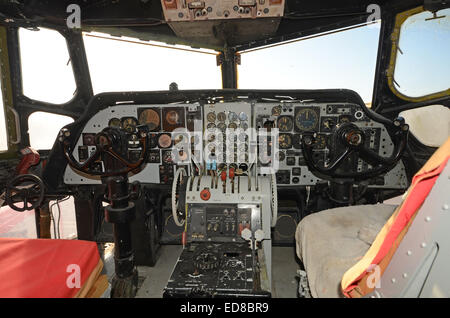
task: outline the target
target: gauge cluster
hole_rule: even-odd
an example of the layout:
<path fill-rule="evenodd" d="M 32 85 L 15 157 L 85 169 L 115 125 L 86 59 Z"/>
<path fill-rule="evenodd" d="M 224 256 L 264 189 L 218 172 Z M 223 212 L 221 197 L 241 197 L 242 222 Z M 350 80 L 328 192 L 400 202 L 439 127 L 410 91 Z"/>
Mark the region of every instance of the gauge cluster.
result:
<path fill-rule="evenodd" d="M 393 150 L 393 144 L 383 124 L 370 120 L 359 105 L 342 103 L 343 104 L 325 103 L 290 103 L 267 103 L 254 108 L 254 126 L 258 129 L 269 129 L 278 128 L 279 133 L 278 137 L 279 147 L 278 151 L 275 155 L 279 162 L 277 173 L 277 185 L 314 185 L 321 182 L 327 182 L 318 178 L 310 172 L 303 157 L 301 139 L 304 132 L 315 132 L 314 159 L 317 163 L 326 163 L 329 157 L 331 142 L 331 134 L 338 123 L 351 122 L 364 130 L 369 137 L 366 141 L 366 146 L 383 157 L 391 154 Z M 405 169 L 401 161 L 397 166 L 384 176 L 372 180 L 372 186 L 377 187 L 404 188 L 407 183 Z M 366 162 L 359 160 L 353 169 L 360 171 L 369 168 Z M 260 162 L 261 167 L 265 164 Z"/>
<path fill-rule="evenodd" d="M 325 181 L 318 178 L 310 172 L 303 157 L 302 146 L 302 134 L 306 132 L 314 132 L 316 141 L 313 150 L 314 160 L 319 163 L 326 163 L 329 157 L 333 129 L 340 123 L 351 122 L 364 130 L 366 134 L 366 146 L 381 156 L 389 156 L 393 150 L 393 143 L 383 124 L 370 120 L 360 105 L 345 103 L 256 102 L 248 101 L 233 102 L 169 104 L 170 105 L 119 105 L 106 108 L 98 112 L 88 121 L 78 139 L 72 155 L 81 163 L 87 160 L 95 150 L 95 134 L 107 127 L 122 128 L 130 133 L 134 132 L 137 126 L 146 125 L 149 132 L 148 142 L 150 148 L 147 163 L 141 171 L 131 176 L 130 181 L 138 180 L 143 183 L 168 184 L 172 183 L 177 166 L 187 166 L 192 162 L 188 152 L 177 146 L 183 144 L 189 146 L 191 151 L 198 146 L 202 149 L 208 149 L 208 154 L 201 158 L 203 164 L 219 173 L 227 168 L 232 168 L 237 175 L 246 175 L 252 169 L 257 169 L 258 174 L 264 174 L 263 170 L 271 161 L 261 161 L 259 157 L 251 155 L 258 152 L 260 146 L 249 132 L 263 129 L 267 131 L 278 129 L 278 147 L 270 156 L 278 161 L 276 174 L 278 186 L 312 186 Z M 403 164 L 400 160 L 396 167 L 384 175 L 371 181 L 371 186 L 390 188 L 406 188 L 407 180 Z M 89 176 L 82 175 L 67 167 L 64 176 L 65 184 L 100 184 L 100 179 Z M 359 172 L 371 167 L 364 161 L 358 160 L 352 168 Z M 96 167 L 100 172 L 103 168 L 102 161 L 97 161 Z M 190 136 L 189 132 L 195 131 L 201 134 Z M 269 137 L 265 142 L 272 143 Z"/>

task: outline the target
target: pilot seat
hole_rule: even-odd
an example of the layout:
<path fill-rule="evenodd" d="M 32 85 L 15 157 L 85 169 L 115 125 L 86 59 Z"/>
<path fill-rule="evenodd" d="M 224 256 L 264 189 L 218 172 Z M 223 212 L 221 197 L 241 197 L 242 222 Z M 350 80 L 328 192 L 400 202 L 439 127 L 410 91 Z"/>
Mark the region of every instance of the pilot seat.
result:
<path fill-rule="evenodd" d="M 309 295 L 305 295 L 300 282 L 300 291 L 306 296 L 331 298 L 338 297 L 434 297 L 450 295 L 448 277 L 445 273 L 450 261 L 445 256 L 449 250 L 447 233 L 450 222 L 449 196 L 450 188 L 450 165 L 448 161 L 450 154 L 450 137 L 433 155 L 424 166 L 416 173 L 402 203 L 398 206 L 385 204 L 353 206 L 330 209 L 306 216 L 299 224 L 296 231 L 296 252 L 304 266 L 300 281 L 306 272 L 307 283 L 306 290 Z"/>

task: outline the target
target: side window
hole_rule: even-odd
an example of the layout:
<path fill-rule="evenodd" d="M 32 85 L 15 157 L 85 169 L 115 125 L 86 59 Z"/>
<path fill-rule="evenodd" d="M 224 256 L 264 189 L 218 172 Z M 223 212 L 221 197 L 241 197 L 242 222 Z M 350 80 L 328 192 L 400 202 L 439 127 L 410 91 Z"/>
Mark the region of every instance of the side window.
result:
<path fill-rule="evenodd" d="M 30 146 L 36 150 L 40 150 L 51 149 L 56 139 L 60 129 L 74 120 L 70 117 L 61 115 L 52 114 L 43 112 L 35 112 L 29 116 L 28 122 L 29 130 L 28 130 L 30 141 Z"/>
<path fill-rule="evenodd" d="M 410 131 L 420 142 L 428 146 L 435 147 L 441 146 L 447 139 L 450 135 L 450 109 L 441 105 L 433 105 L 429 106 L 400 112 L 400 116 L 404 117 L 406 122 L 410 125 Z"/>
<path fill-rule="evenodd" d="M 57 104 L 61 104 L 69 101 L 73 97 L 76 87 L 65 38 L 57 31 L 42 28 L 38 31 L 32 31 L 21 28 L 19 34 L 23 87 L 23 91 L 24 95 L 32 99 Z"/>

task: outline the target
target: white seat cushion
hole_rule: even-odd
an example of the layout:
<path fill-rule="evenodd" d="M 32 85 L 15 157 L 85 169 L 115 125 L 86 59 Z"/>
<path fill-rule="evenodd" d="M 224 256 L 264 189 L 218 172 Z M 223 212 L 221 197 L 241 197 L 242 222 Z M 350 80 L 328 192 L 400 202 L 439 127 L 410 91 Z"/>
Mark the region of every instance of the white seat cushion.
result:
<path fill-rule="evenodd" d="M 336 208 L 319 212 L 306 216 L 299 224 L 296 231 L 296 251 L 298 256 L 303 263 L 307 275 L 312 297 L 343 297 L 341 291 L 340 284 L 343 274 L 360 259 L 364 256 L 380 230 L 395 210 L 396 205 L 377 204 Z"/>

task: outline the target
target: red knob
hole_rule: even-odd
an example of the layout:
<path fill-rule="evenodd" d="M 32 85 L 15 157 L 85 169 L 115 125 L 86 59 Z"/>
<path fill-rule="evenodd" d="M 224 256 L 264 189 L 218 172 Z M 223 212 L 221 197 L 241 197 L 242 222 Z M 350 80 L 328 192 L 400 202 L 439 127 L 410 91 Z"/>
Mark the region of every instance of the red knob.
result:
<path fill-rule="evenodd" d="M 224 183 L 225 182 L 227 177 L 227 173 L 225 170 L 221 172 L 221 179 Z"/>
<path fill-rule="evenodd" d="M 204 189 L 200 192 L 200 196 L 202 200 L 206 201 L 209 200 L 211 195 L 209 189 L 206 188 Z"/>
<path fill-rule="evenodd" d="M 229 171 L 229 177 L 230 179 L 234 179 L 235 175 L 235 170 L 234 168 L 230 168 Z"/>

